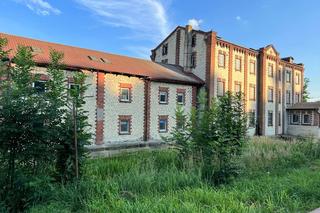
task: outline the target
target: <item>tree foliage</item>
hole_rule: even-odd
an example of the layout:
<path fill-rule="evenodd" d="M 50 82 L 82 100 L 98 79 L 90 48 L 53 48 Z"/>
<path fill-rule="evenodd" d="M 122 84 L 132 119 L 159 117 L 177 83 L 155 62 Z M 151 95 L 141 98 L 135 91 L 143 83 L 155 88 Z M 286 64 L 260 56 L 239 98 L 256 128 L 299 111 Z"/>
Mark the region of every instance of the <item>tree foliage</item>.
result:
<path fill-rule="evenodd" d="M 7 59 L 9 52 L 3 50 L 6 44 L 6 39 L 0 39 L 0 63 L 1 70 L 0 77 L 4 79 L 0 83 L 0 133 L 0 206 L 5 205 L 8 211 L 15 212 L 23 211 L 31 201 L 39 199 L 35 193 L 34 188 L 45 185 L 55 177 L 64 182 L 73 180 L 75 176 L 75 140 L 79 141 L 77 147 L 79 151 L 78 159 L 82 162 L 84 155 L 84 146 L 88 141 L 90 137 L 86 130 L 87 122 L 86 113 L 83 109 L 84 100 L 82 95 L 87 88 L 84 84 L 86 76 L 82 73 L 75 74 L 75 83 L 79 85 L 75 91 L 69 91 L 65 82 L 65 77 L 62 64 L 63 54 L 52 49 L 51 54 L 51 62 L 47 70 L 50 78 L 45 84 L 45 92 L 39 91 L 35 84 L 40 79 L 40 75 L 34 74 L 35 66 L 32 53 L 29 47 L 19 46 L 17 52 L 11 62 Z M 78 112 L 76 116 L 72 107 L 70 109 L 70 103 L 74 103 Z M 76 123 L 78 128 L 73 128 Z"/>
<path fill-rule="evenodd" d="M 198 168 L 201 168 L 203 178 L 214 184 L 219 184 L 227 182 L 237 174 L 237 165 L 235 162 L 242 152 L 242 149 L 245 143 L 245 139 L 247 130 L 247 120 L 241 93 L 234 94 L 227 92 L 225 96 L 212 100 L 209 108 L 207 104 L 206 92 L 201 91 L 198 98 L 199 106 L 197 109 L 193 109 L 190 115 L 186 115 L 180 106 L 176 111 L 176 118 L 178 123 L 180 122 L 185 124 L 176 127 L 169 138 L 166 140 L 175 142 L 178 148 L 183 164 L 185 168 L 191 167 L 193 164 L 197 164 Z"/>
<path fill-rule="evenodd" d="M 303 100 L 304 102 L 308 102 L 308 101 L 310 98 L 309 87 L 310 79 L 305 77 L 304 79 L 303 92 Z"/>

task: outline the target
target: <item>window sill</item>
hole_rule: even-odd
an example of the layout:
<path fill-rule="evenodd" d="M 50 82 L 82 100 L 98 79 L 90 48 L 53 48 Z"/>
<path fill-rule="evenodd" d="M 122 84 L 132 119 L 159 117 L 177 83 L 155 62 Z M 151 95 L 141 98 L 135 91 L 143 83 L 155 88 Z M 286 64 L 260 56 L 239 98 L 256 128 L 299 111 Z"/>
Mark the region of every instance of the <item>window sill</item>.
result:
<path fill-rule="evenodd" d="M 164 131 L 159 131 L 159 133 L 168 133 L 168 131 L 166 130 Z"/>
<path fill-rule="evenodd" d="M 131 133 L 129 132 L 125 133 L 121 133 L 120 131 L 119 135 L 131 135 Z"/>
<path fill-rule="evenodd" d="M 159 102 L 159 104 L 164 105 L 168 105 L 168 102 Z"/>

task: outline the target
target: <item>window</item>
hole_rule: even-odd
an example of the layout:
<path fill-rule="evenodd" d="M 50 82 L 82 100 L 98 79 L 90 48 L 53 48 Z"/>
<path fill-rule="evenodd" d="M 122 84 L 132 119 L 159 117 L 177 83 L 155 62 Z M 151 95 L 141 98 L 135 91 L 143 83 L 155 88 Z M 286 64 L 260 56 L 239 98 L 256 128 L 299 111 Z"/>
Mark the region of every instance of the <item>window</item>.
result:
<path fill-rule="evenodd" d="M 46 81 L 44 81 L 38 80 L 40 81 L 35 81 L 33 84 L 33 86 L 38 93 L 44 93 L 46 90 Z"/>
<path fill-rule="evenodd" d="M 307 125 L 311 125 L 311 115 L 309 114 L 304 114 L 303 117 L 303 124 Z"/>
<path fill-rule="evenodd" d="M 296 78 L 295 82 L 296 80 L 296 85 L 300 85 L 300 74 L 298 73 L 296 73 Z"/>
<path fill-rule="evenodd" d="M 168 43 L 167 43 L 163 45 L 162 48 L 162 55 L 167 55 L 168 53 Z"/>
<path fill-rule="evenodd" d="M 122 135 L 127 135 L 131 134 L 131 115 L 120 115 L 119 118 L 119 134 Z"/>
<path fill-rule="evenodd" d="M 236 57 L 235 64 L 235 70 L 237 71 L 241 71 L 241 59 L 242 58 Z"/>
<path fill-rule="evenodd" d="M 132 85 L 127 83 L 120 83 L 120 88 L 119 101 L 122 102 L 131 102 L 131 93 Z"/>
<path fill-rule="evenodd" d="M 196 66 L 196 52 L 193 52 L 191 56 L 191 68 L 195 68 Z"/>
<path fill-rule="evenodd" d="M 278 72 L 278 79 L 280 83 L 282 80 L 282 73 L 280 69 Z"/>
<path fill-rule="evenodd" d="M 282 97 L 281 90 L 279 90 L 278 93 L 278 103 L 281 104 Z"/>
<path fill-rule="evenodd" d="M 296 113 L 293 113 L 292 116 L 291 124 L 299 124 L 300 122 L 300 114 Z"/>
<path fill-rule="evenodd" d="M 168 104 L 168 88 L 160 87 L 159 90 L 159 103 L 162 104 Z"/>
<path fill-rule="evenodd" d="M 278 125 L 280 128 L 281 124 L 281 112 L 279 110 L 278 116 L 279 116 L 278 121 Z"/>
<path fill-rule="evenodd" d="M 273 66 L 274 65 L 270 64 L 268 66 L 268 76 L 273 78 Z"/>
<path fill-rule="evenodd" d="M 250 64 L 250 74 L 251 74 L 255 75 L 256 73 L 256 65 L 254 61 L 251 61 Z"/>
<path fill-rule="evenodd" d="M 256 86 L 254 84 L 250 84 L 249 89 L 249 98 L 251 101 L 255 101 L 256 99 Z"/>
<path fill-rule="evenodd" d="M 286 104 L 291 104 L 291 91 L 287 90 L 286 93 Z"/>
<path fill-rule="evenodd" d="M 286 73 L 286 81 L 287 83 L 291 83 L 291 71 L 287 70 Z"/>
<path fill-rule="evenodd" d="M 296 95 L 295 99 L 295 103 L 299 103 L 300 101 L 300 93 L 296 93 L 295 97 Z"/>
<path fill-rule="evenodd" d="M 268 90 L 268 102 L 273 102 L 274 98 L 274 92 L 273 87 L 269 87 Z"/>
<path fill-rule="evenodd" d="M 225 67 L 225 53 L 220 52 L 218 56 L 218 66 L 221 67 Z"/>
<path fill-rule="evenodd" d="M 217 96 L 224 96 L 225 90 L 225 81 L 222 79 L 218 79 L 217 88 Z"/>
<path fill-rule="evenodd" d="M 236 80 L 235 85 L 235 92 L 237 93 L 241 92 L 241 82 L 237 82 Z"/>
<path fill-rule="evenodd" d="M 268 125 L 269 127 L 273 126 L 273 111 L 268 111 Z"/>
<path fill-rule="evenodd" d="M 160 61 L 163 62 L 161 63 L 168 64 L 168 59 L 164 59 Z"/>
<path fill-rule="evenodd" d="M 196 34 L 192 35 L 192 47 L 195 47 L 196 45 Z"/>
<path fill-rule="evenodd" d="M 256 124 L 255 111 L 256 110 L 253 110 L 249 112 L 249 117 L 248 115 L 249 119 L 249 127 L 251 128 L 255 128 Z"/>
<path fill-rule="evenodd" d="M 73 83 L 69 82 L 68 85 L 69 90 L 69 94 L 73 97 L 78 97 L 79 95 L 80 89 L 80 85 Z"/>
<path fill-rule="evenodd" d="M 164 133 L 168 131 L 168 116 L 164 115 L 165 116 L 161 115 L 163 116 L 159 116 L 159 131 L 160 133 Z"/>
<path fill-rule="evenodd" d="M 177 89 L 177 103 L 182 105 L 185 104 L 185 90 L 183 89 Z"/>

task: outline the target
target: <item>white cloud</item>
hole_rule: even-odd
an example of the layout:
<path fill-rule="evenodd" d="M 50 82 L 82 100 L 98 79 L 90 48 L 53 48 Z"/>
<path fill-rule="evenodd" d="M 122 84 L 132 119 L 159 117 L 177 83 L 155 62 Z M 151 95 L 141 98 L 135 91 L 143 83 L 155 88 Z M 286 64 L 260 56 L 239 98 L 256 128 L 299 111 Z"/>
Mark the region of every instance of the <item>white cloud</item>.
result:
<path fill-rule="evenodd" d="M 160 0 L 75 0 L 75 1 L 89 10 L 94 14 L 98 16 L 102 22 L 106 24 L 111 26 L 127 28 L 131 30 L 130 33 L 132 36 L 132 38 L 138 38 L 142 36 L 146 39 L 153 41 L 158 41 L 163 38 L 168 34 L 168 24 L 167 15 L 164 7 Z"/>
<path fill-rule="evenodd" d="M 46 16 L 52 14 L 57 15 L 61 14 L 61 11 L 58 9 L 54 7 L 48 2 L 44 0 L 14 0 L 17 2 L 23 4 L 32 11 L 39 15 Z"/>
<path fill-rule="evenodd" d="M 200 26 L 203 22 L 203 20 L 199 19 L 199 20 L 192 18 L 194 19 L 191 19 L 188 21 L 188 25 L 191 25 L 193 29 L 198 30 L 200 29 Z"/>
<path fill-rule="evenodd" d="M 242 24 L 247 24 L 248 22 L 248 21 L 244 19 L 240 16 L 236 16 L 235 18 L 237 22 L 240 22 Z"/>

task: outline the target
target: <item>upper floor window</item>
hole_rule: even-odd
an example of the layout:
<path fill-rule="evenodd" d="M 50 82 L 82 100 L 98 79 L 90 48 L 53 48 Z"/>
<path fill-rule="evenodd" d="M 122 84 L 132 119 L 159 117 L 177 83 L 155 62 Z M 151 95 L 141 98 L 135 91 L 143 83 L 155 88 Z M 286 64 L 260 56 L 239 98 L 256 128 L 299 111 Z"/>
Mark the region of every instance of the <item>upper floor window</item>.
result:
<path fill-rule="evenodd" d="M 218 79 L 217 86 L 217 96 L 224 96 L 225 92 L 225 80 L 223 79 Z"/>
<path fill-rule="evenodd" d="M 296 73 L 296 77 L 295 81 L 297 85 L 300 85 L 300 74 L 298 73 Z"/>
<path fill-rule="evenodd" d="M 296 93 L 295 96 L 296 94 L 295 101 L 297 103 L 301 102 L 300 101 L 300 93 Z"/>
<path fill-rule="evenodd" d="M 162 55 L 167 55 L 168 53 L 168 43 L 167 43 L 163 45 L 162 48 Z"/>
<path fill-rule="evenodd" d="M 162 104 L 168 104 L 168 88 L 160 87 L 159 90 L 159 103 Z"/>
<path fill-rule="evenodd" d="M 251 61 L 250 64 L 250 74 L 251 74 L 255 75 L 256 73 L 256 63 L 253 61 Z"/>
<path fill-rule="evenodd" d="M 192 42 L 192 47 L 195 47 L 196 45 L 197 38 L 195 33 L 194 35 L 193 33 L 192 37 L 192 41 L 191 44 Z"/>
<path fill-rule="evenodd" d="M 236 93 L 240 93 L 241 91 L 241 82 L 236 81 L 235 84 L 235 89 L 234 89 Z"/>
<path fill-rule="evenodd" d="M 225 67 L 225 53 L 219 52 L 218 57 L 218 66 L 221 67 Z"/>
<path fill-rule="evenodd" d="M 286 104 L 291 104 L 291 91 L 287 90 L 286 93 Z"/>
<path fill-rule="evenodd" d="M 120 88 L 119 101 L 122 102 L 131 102 L 131 92 L 132 86 L 131 84 L 121 83 L 120 84 Z"/>
<path fill-rule="evenodd" d="M 191 56 L 191 67 L 194 68 L 196 67 L 196 55 L 197 57 L 196 52 L 193 52 Z"/>
<path fill-rule="evenodd" d="M 269 87 L 268 90 L 268 102 L 273 102 L 274 98 L 274 92 L 273 87 Z"/>
<path fill-rule="evenodd" d="M 250 84 L 249 89 L 249 98 L 251 101 L 255 101 L 256 97 L 256 86 L 254 84 Z"/>
<path fill-rule="evenodd" d="M 273 64 L 269 64 L 268 67 L 268 75 L 269 77 L 273 77 L 274 73 L 273 72 Z"/>
<path fill-rule="evenodd" d="M 281 104 L 282 96 L 281 90 L 279 88 L 278 95 L 278 103 Z"/>
<path fill-rule="evenodd" d="M 280 69 L 278 72 L 278 79 L 281 83 L 282 79 L 282 73 Z"/>
<path fill-rule="evenodd" d="M 287 83 L 291 83 L 291 71 L 287 70 L 286 73 L 286 81 Z"/>
<path fill-rule="evenodd" d="M 237 57 L 235 61 L 235 70 L 237 71 L 241 71 L 241 58 L 239 57 Z"/>

